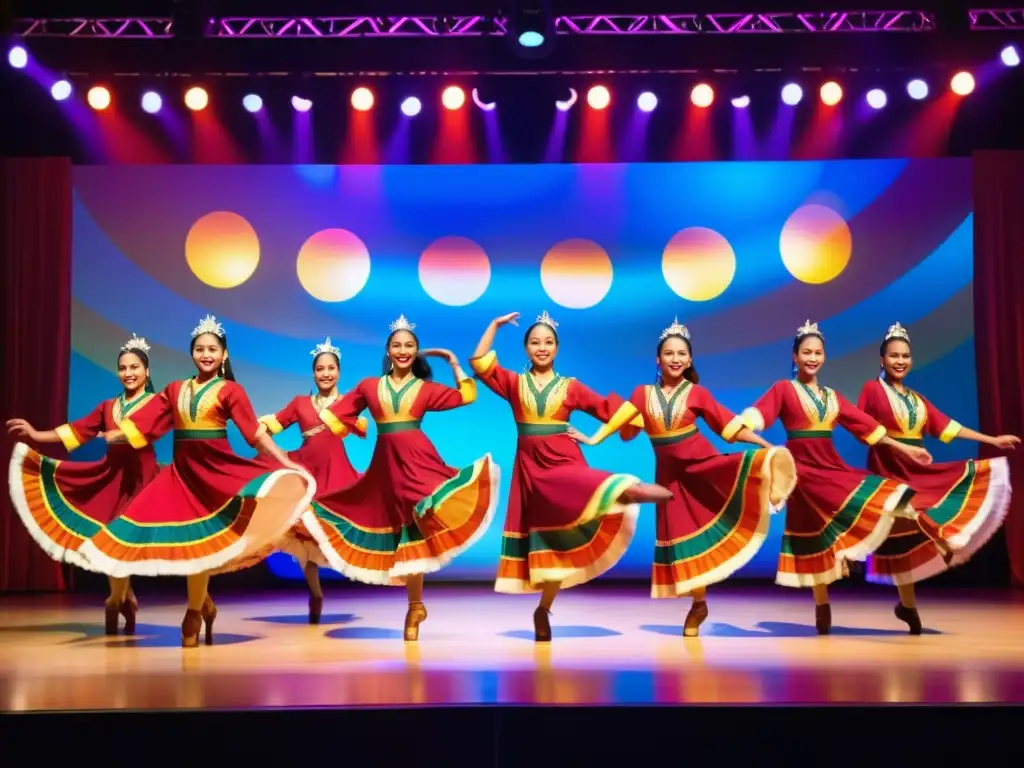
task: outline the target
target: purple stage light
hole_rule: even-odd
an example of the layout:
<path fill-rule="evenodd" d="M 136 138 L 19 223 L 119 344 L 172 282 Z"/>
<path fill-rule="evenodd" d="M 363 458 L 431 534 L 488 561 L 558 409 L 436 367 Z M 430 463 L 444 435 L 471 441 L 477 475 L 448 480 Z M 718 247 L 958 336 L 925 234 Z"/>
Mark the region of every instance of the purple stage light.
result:
<path fill-rule="evenodd" d="M 408 97 L 401 103 L 401 110 L 404 115 L 408 117 L 413 117 L 419 114 L 422 108 L 422 105 L 419 99 L 415 97 Z"/>
<path fill-rule="evenodd" d="M 243 106 L 248 112 L 253 113 L 259 112 L 263 106 L 263 102 L 261 97 L 255 94 L 247 94 L 243 99 Z"/>
<path fill-rule="evenodd" d="M 70 82 L 64 79 L 62 79 L 54 83 L 51 87 L 51 94 L 54 99 L 58 101 L 63 101 L 70 97 L 72 93 L 72 86 Z"/>
<path fill-rule="evenodd" d="M 653 92 L 645 91 L 638 96 L 637 105 L 640 110 L 648 113 L 654 110 L 658 103 L 657 97 Z"/>
<path fill-rule="evenodd" d="M 13 46 L 9 52 L 8 59 L 10 66 L 19 69 L 24 68 L 28 62 L 28 55 L 26 49 L 21 46 Z"/>
<path fill-rule="evenodd" d="M 312 101 L 294 95 L 291 100 L 291 104 L 296 111 L 303 112 L 308 112 L 312 107 Z"/>

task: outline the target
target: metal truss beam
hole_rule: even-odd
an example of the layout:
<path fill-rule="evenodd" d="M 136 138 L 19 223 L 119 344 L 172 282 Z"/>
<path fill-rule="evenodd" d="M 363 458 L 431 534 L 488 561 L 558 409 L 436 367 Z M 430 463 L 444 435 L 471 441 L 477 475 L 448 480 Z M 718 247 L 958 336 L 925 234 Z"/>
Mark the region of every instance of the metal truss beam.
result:
<path fill-rule="evenodd" d="M 1024 8 L 1011 9 L 979 9 L 970 11 L 970 30 L 979 32 L 990 31 L 1024 31 Z"/>

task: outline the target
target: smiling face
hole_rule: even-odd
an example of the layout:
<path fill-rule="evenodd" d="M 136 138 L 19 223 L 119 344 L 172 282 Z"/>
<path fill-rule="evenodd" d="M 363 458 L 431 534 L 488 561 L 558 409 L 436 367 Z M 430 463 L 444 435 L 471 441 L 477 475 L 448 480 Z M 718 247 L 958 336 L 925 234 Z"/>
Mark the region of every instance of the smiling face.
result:
<path fill-rule="evenodd" d="M 122 352 L 118 358 L 117 373 L 127 395 L 132 396 L 144 388 L 149 377 L 149 370 L 146 364 L 138 354 L 131 352 Z"/>
<path fill-rule="evenodd" d="M 528 333 L 525 346 L 527 355 L 532 367 L 535 372 L 544 372 L 551 369 L 557 354 L 558 342 L 554 330 L 544 324 L 536 324 Z"/>
<path fill-rule="evenodd" d="M 410 372 L 418 352 L 418 343 L 416 337 L 410 332 L 400 329 L 391 335 L 387 344 L 387 353 L 392 365 L 394 374 L 398 376 L 404 376 Z"/>
<path fill-rule="evenodd" d="M 886 377 L 889 381 L 900 382 L 910 371 L 912 367 L 912 358 L 910 345 L 906 341 L 898 340 L 892 340 L 887 343 L 881 358 L 881 363 Z"/>
<path fill-rule="evenodd" d="M 825 361 L 825 352 L 822 340 L 816 336 L 807 336 L 800 341 L 797 351 L 792 356 L 800 378 L 811 379 L 817 375 Z"/>
<path fill-rule="evenodd" d="M 340 371 L 339 365 L 337 360 L 332 352 L 321 353 L 314 361 L 313 370 L 313 376 L 317 387 L 320 392 L 325 394 L 333 391 L 338 382 Z"/>
<path fill-rule="evenodd" d="M 218 375 L 222 362 L 226 359 L 227 354 L 221 339 L 214 334 L 206 333 L 198 336 L 192 341 L 192 357 L 197 370 L 205 377 Z"/>
<path fill-rule="evenodd" d="M 662 380 L 671 384 L 679 382 L 685 371 L 692 365 L 691 352 L 689 346 L 683 338 L 676 336 L 669 336 L 661 344 L 656 360 L 661 373 Z"/>

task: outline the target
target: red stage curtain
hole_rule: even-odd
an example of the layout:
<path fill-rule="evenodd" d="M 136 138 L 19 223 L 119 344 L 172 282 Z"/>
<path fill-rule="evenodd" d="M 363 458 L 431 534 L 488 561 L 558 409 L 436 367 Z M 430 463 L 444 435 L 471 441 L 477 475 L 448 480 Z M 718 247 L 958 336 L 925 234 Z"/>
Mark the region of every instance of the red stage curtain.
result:
<path fill-rule="evenodd" d="M 0 242 L 2 246 L 3 346 L 0 391 L 3 419 L 23 417 L 39 429 L 49 429 L 66 421 L 70 359 L 71 258 L 72 200 L 71 163 L 69 158 L 0 158 Z M 63 566 L 46 555 L 31 539 L 12 506 L 6 488 L 0 499 L 0 592 L 67 590 Z M 13 445 L 4 428 L 0 459 L 6 469 Z"/>
<path fill-rule="evenodd" d="M 1024 152 L 979 152 L 974 155 L 975 234 L 974 313 L 980 429 L 988 435 L 1015 434 L 1024 437 L 1024 277 Z M 1011 481 L 1017 486 L 1004 529 L 1014 583 L 1024 584 L 1024 448 L 1010 453 Z M 982 446 L 982 456 L 997 455 L 990 448 Z"/>

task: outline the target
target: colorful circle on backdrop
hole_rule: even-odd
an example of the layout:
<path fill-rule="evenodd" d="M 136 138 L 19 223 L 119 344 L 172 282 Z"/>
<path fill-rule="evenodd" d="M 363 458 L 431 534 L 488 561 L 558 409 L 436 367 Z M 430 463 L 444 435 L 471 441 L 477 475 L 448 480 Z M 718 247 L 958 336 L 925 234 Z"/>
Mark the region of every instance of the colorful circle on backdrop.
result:
<path fill-rule="evenodd" d="M 343 229 L 326 229 L 315 233 L 304 243 L 299 252 L 296 265 L 297 275 L 302 286 L 312 297 L 325 302 L 339 302 L 351 299 L 364 288 L 368 280 L 371 266 L 368 248 L 355 234 Z"/>
<path fill-rule="evenodd" d="M 796 210 L 788 219 L 783 227 L 780 239 L 780 251 L 784 265 L 793 277 L 802 282 L 810 284 L 822 284 L 831 281 L 843 272 L 849 262 L 852 252 L 852 236 L 849 228 L 842 216 L 829 207 L 816 204 L 807 204 Z"/>
<path fill-rule="evenodd" d="M 708 301 L 721 295 L 731 283 L 736 273 L 736 258 L 733 250 L 727 239 L 716 231 L 701 227 L 690 227 L 677 232 L 669 241 L 662 254 L 662 270 L 665 281 L 671 290 L 683 299 L 696 302 Z"/>
<path fill-rule="evenodd" d="M 561 306 L 573 309 L 583 309 L 595 306 L 606 296 L 612 285 L 613 271 L 611 260 L 605 250 L 592 241 L 584 239 L 568 239 L 553 246 L 543 258 L 540 269 L 542 286 L 550 298 Z"/>
<path fill-rule="evenodd" d="M 447 236 L 434 241 L 422 253 L 419 262 L 419 279 L 426 293 L 437 302 L 450 306 L 465 306 L 477 300 L 488 287 L 491 274 L 490 262 L 486 253 L 481 246 L 469 239 L 457 236 Z"/>
<path fill-rule="evenodd" d="M 259 239 L 253 227 L 244 217 L 232 212 L 219 211 L 207 214 L 198 219 L 189 230 L 185 243 L 185 255 L 188 266 L 196 277 L 208 286 L 220 289 L 236 288 L 250 278 L 258 266 L 260 255 Z"/>

